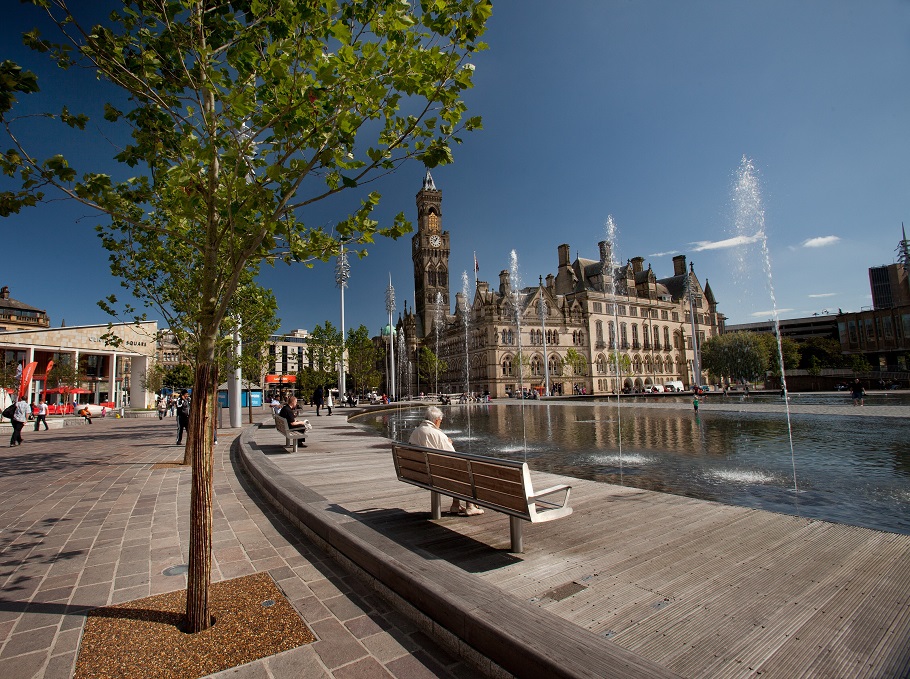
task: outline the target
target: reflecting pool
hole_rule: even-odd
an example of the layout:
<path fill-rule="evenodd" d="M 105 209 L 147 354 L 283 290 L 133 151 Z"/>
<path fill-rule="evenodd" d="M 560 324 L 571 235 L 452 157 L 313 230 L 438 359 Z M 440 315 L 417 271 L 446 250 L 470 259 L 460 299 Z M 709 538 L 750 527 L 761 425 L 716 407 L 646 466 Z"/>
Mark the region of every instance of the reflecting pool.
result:
<path fill-rule="evenodd" d="M 533 469 L 599 481 L 894 532 L 910 534 L 910 444 L 904 419 L 792 414 L 797 489 L 795 493 L 786 417 L 772 413 L 702 411 L 697 416 L 690 408 L 668 409 L 645 408 L 623 402 L 621 417 L 623 455 L 619 455 L 616 403 L 535 403 L 524 408 L 528 448 L 522 444 L 521 410 L 518 403 L 465 405 L 447 408 L 443 428 L 452 438 L 457 450 L 527 461 Z M 422 418 L 423 408 L 410 408 L 361 416 L 356 422 L 392 439 L 405 441 Z M 471 437 L 466 434 L 469 411 Z"/>

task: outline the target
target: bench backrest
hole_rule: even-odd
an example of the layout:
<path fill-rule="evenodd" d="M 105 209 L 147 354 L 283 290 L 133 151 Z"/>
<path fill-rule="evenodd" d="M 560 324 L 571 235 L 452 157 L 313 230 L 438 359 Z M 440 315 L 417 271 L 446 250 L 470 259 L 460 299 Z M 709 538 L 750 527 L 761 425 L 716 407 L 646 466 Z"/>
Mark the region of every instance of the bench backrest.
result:
<path fill-rule="evenodd" d="M 466 500 L 476 500 L 505 513 L 530 519 L 529 497 L 533 492 L 526 463 L 456 452 L 450 452 L 402 444 L 394 444 L 392 448 L 396 471 L 399 480 Z"/>

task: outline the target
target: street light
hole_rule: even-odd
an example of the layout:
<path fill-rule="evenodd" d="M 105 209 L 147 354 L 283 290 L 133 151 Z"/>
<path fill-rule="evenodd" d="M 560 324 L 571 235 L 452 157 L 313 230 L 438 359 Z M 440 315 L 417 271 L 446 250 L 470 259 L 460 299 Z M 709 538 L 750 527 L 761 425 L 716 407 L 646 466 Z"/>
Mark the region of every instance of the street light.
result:
<path fill-rule="evenodd" d="M 344 303 L 344 291 L 350 277 L 350 267 L 344 247 L 348 239 L 342 236 L 340 243 L 341 244 L 340 251 L 335 268 L 335 277 L 336 283 L 340 290 L 340 310 L 342 342 L 338 381 L 339 385 L 339 396 L 343 404 L 346 394 L 345 353 L 345 326 Z"/>
<path fill-rule="evenodd" d="M 388 313 L 389 320 L 390 338 L 389 346 L 390 350 L 390 399 L 395 400 L 396 389 L 395 372 L 394 341 L 395 335 L 393 321 L 393 314 L 395 310 L 395 294 L 391 278 L 391 274 L 389 274 L 389 285 L 386 294 L 386 309 Z"/>
<path fill-rule="evenodd" d="M 698 348 L 698 338 L 696 328 L 696 322 L 694 308 L 694 300 L 695 292 L 691 284 L 691 280 L 694 273 L 692 270 L 692 265 L 690 265 L 690 271 L 686 278 L 685 287 L 685 293 L 688 299 L 690 310 L 690 319 L 692 328 L 693 350 L 693 366 L 695 387 L 701 387 L 701 378 Z"/>

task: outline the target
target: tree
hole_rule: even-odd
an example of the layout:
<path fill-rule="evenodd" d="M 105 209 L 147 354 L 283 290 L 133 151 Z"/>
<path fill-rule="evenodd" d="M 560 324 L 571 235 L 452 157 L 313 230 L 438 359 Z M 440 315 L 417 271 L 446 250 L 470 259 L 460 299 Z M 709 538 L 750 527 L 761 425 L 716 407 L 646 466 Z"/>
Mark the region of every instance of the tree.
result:
<path fill-rule="evenodd" d="M 843 366 L 844 361 L 840 342 L 831 338 L 821 337 L 812 337 L 800 343 L 801 357 L 800 368 L 809 369 L 812 363 L 812 359 L 817 359 L 820 368 L 838 368 Z"/>
<path fill-rule="evenodd" d="M 347 347 L 348 356 L 347 369 L 351 376 L 354 388 L 362 394 L 371 387 L 378 387 L 381 377 L 376 367 L 380 354 L 378 348 L 373 344 L 366 326 L 362 324 L 357 328 L 348 330 Z"/>
<path fill-rule="evenodd" d="M 860 354 L 856 354 L 852 356 L 851 363 L 851 368 L 855 375 L 871 372 L 872 367 L 866 357 Z"/>
<path fill-rule="evenodd" d="M 434 384 L 433 388 L 438 391 L 438 374 L 444 374 L 448 369 L 448 365 L 446 361 L 442 360 L 431 350 L 425 346 L 421 348 L 418 357 L 418 374 L 421 380 L 429 384 Z"/>
<path fill-rule="evenodd" d="M 706 340 L 700 347 L 701 366 L 717 378 L 726 377 L 735 380 L 755 381 L 767 370 L 770 352 L 770 345 L 759 333 L 734 332 L 714 336 Z"/>
<path fill-rule="evenodd" d="M 565 360 L 565 365 L 569 366 L 572 370 L 574 375 L 587 375 L 587 361 L 584 356 L 580 354 L 575 348 L 569 348 L 566 353 Z"/>
<path fill-rule="evenodd" d="M 179 364 L 166 367 L 163 382 L 163 386 L 173 390 L 185 388 L 193 384 L 194 378 L 194 373 L 190 366 L 185 364 Z"/>
<path fill-rule="evenodd" d="M 140 385 L 143 390 L 158 393 L 163 389 L 166 370 L 162 364 L 158 363 L 153 363 L 140 377 Z"/>
<path fill-rule="evenodd" d="M 795 369 L 799 366 L 800 358 L 800 347 L 796 341 L 787 337 L 782 337 L 778 347 L 777 336 L 771 333 L 758 333 L 757 335 L 764 345 L 767 353 L 766 370 L 776 376 L 780 376 L 781 370 L 781 356 L 783 360 L 784 371 Z"/>
<path fill-rule="evenodd" d="M 62 43 L 49 42 L 35 31 L 25 34 L 26 43 L 64 68 L 82 64 L 123 94 L 104 106 L 104 118 L 119 129 L 128 128 L 132 138 L 115 157 L 132 175 L 120 181 L 101 171 L 78 172 L 61 153 L 41 161 L 32 154 L 10 114 L 18 96 L 38 92 L 37 76 L 8 61 L 0 64 L 0 115 L 13 147 L 0 157 L 0 170 L 19 179 L 20 189 L 0 192 L 0 215 L 8 215 L 43 199 L 50 186 L 110 217 L 99 229 L 115 273 L 123 273 L 123 262 L 130 262 L 130 291 L 145 304 L 161 310 L 174 303 L 193 339 L 195 378 L 187 451 L 192 466 L 190 542 L 186 630 L 197 633 L 211 626 L 208 610 L 212 540 L 212 438 L 219 353 L 230 330 L 224 327 L 246 276 L 255 276 L 261 263 L 325 260 L 337 254 L 341 237 L 351 246 L 368 244 L 378 235 L 398 238 L 410 229 L 401 213 L 384 229 L 370 217 L 381 196 L 374 191 L 361 197 L 360 208 L 329 228 L 322 218 L 306 221 L 308 206 L 341 192 L 355 190 L 413 158 L 431 167 L 452 161 L 450 144 L 460 142 L 459 131 L 479 128 L 479 119 L 466 119 L 462 93 L 472 86 L 473 67 L 466 59 L 486 46 L 479 41 L 492 10 L 491 0 L 435 0 L 415 9 L 400 0 L 301 2 L 278 0 L 159 2 L 131 0 L 104 25 L 83 27 L 63 0 L 35 0 L 65 35 Z M 46 117 L 77 130 L 87 130 L 88 117 L 63 106 Z M 32 123 L 26 131 L 57 140 Z"/>
<path fill-rule="evenodd" d="M 314 372 L 318 383 L 323 385 L 335 383 L 337 379 L 336 371 L 341 359 L 344 343 L 342 332 L 334 327 L 330 321 L 326 321 L 324 325 L 315 325 L 307 340 L 307 353 L 308 361 Z"/>

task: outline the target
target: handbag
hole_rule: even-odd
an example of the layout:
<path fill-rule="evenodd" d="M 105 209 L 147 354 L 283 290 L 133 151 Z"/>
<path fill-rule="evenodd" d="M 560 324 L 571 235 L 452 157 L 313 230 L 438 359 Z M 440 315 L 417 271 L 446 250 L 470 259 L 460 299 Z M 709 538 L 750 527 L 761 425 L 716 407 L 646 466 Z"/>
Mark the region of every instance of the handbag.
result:
<path fill-rule="evenodd" d="M 16 404 L 14 403 L 5 408 L 2 412 L 2 416 L 8 419 L 12 419 L 16 412 Z"/>

